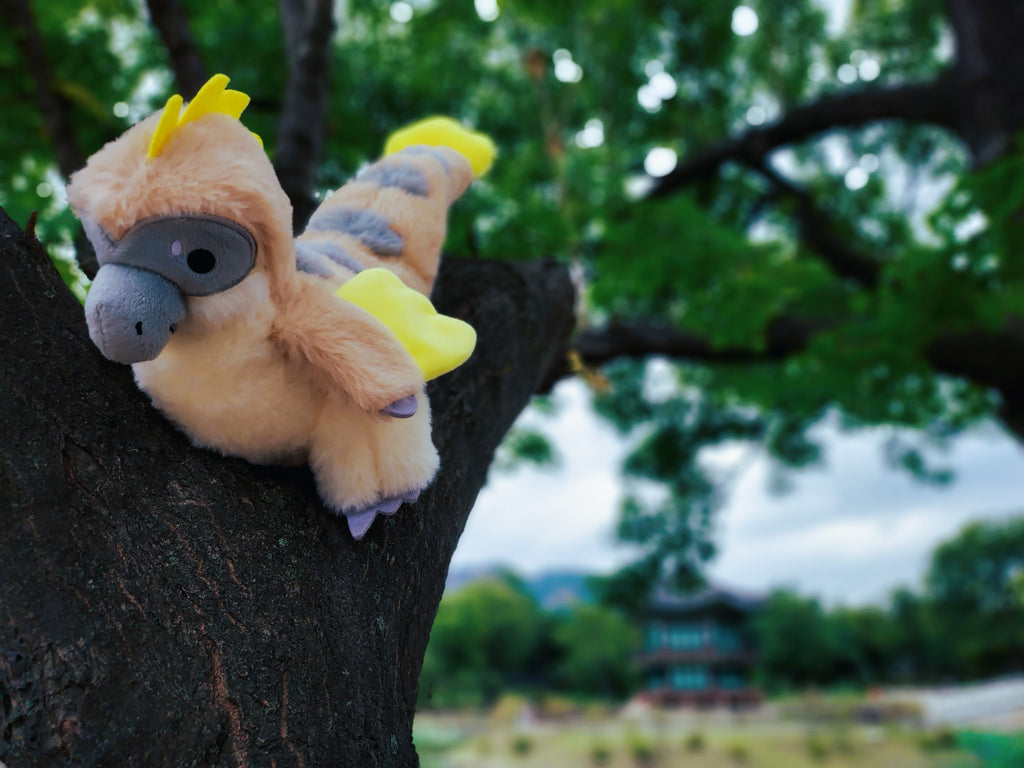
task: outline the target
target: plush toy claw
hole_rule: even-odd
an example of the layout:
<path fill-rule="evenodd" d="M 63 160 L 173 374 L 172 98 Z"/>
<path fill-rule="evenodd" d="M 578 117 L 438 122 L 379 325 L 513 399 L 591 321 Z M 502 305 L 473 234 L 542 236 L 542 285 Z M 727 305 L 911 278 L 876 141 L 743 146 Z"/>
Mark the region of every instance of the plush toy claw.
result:
<path fill-rule="evenodd" d="M 423 383 L 462 364 L 472 353 L 476 334 L 465 322 L 438 314 L 427 298 L 437 273 L 449 207 L 494 158 L 492 142 L 450 121 L 428 121 L 398 132 L 389 143 L 390 152 L 321 203 L 301 236 L 292 238 L 291 207 L 258 140 L 238 119 L 250 100 L 244 93 L 227 89 L 228 77 L 216 74 L 187 105 L 180 96 L 97 152 L 69 182 L 68 198 L 97 251 L 100 268 L 85 304 L 90 336 L 103 354 L 114 361 L 131 364 L 140 389 L 198 445 L 259 463 L 310 464 L 324 505 L 345 518 L 355 539 L 363 537 L 377 515 L 392 515 L 431 482 L 440 464 L 431 437 L 429 404 Z"/>
<path fill-rule="evenodd" d="M 379 514 L 390 516 L 395 514 L 403 502 L 414 502 L 420 497 L 421 489 L 416 489 L 407 493 L 379 500 L 359 509 L 345 512 L 347 523 L 351 533 L 356 540 L 361 540 Z"/>

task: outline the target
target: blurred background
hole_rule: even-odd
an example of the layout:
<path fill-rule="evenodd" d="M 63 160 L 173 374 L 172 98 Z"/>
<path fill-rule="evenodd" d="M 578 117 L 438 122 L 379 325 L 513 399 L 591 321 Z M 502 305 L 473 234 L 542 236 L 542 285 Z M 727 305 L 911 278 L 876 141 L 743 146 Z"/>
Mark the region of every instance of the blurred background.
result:
<path fill-rule="evenodd" d="M 568 265 L 579 292 L 578 330 L 559 380 L 525 412 L 505 441 L 452 564 L 421 677 L 417 743 L 426 765 L 1024 766 L 1024 96 L 1024 6 L 1005 0 L 801 0 L 540 2 L 536 0 L 233 3 L 190 0 L 0 0 L 0 205 L 22 226 L 30 221 L 75 293 L 87 291 L 88 252 L 63 194 L 65 178 L 108 139 L 215 71 L 254 98 L 244 122 L 262 136 L 281 174 L 288 98 L 302 36 L 287 19 L 319 19 L 329 55 L 315 77 L 327 97 L 306 188 L 290 190 L 300 226 L 311 205 L 377 156 L 388 132 L 426 114 L 447 113 L 493 136 L 501 151 L 494 169 L 453 209 L 446 249 L 449 258 L 554 259 Z"/>

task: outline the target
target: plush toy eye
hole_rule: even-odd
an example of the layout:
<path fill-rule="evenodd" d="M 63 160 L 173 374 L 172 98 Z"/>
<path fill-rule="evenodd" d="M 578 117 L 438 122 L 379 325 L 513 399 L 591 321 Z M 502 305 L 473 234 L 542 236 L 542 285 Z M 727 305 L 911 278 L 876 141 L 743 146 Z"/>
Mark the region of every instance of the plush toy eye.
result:
<path fill-rule="evenodd" d="M 134 226 L 117 241 L 101 241 L 101 245 L 106 245 L 105 261 L 144 269 L 164 277 L 175 285 L 187 296 L 207 296 L 221 292 L 239 283 L 251 272 L 256 260 L 256 244 L 252 235 L 242 226 L 231 220 L 211 215 L 190 214 L 145 219 Z"/>
<path fill-rule="evenodd" d="M 189 267 L 192 271 L 198 274 L 205 274 L 211 272 L 216 265 L 216 259 L 213 253 L 207 249 L 203 248 L 190 250 L 186 260 Z"/>

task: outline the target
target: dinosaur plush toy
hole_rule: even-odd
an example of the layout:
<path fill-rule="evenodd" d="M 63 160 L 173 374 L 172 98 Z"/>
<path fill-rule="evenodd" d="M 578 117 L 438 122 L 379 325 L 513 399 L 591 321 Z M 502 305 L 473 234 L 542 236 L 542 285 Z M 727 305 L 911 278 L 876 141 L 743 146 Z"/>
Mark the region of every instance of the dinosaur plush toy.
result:
<path fill-rule="evenodd" d="M 448 208 L 477 174 L 485 172 L 495 154 L 492 142 L 441 117 L 415 125 L 391 137 L 386 155 L 320 204 L 302 235 L 293 239 L 291 206 L 258 139 L 238 120 L 250 98 L 226 87 L 229 78 L 216 74 L 185 107 L 180 96 L 97 152 L 69 182 L 67 196 L 96 250 L 100 266 L 85 305 L 91 339 L 108 359 L 132 365 L 136 381 L 157 407 L 201 446 L 259 463 L 311 465 L 322 500 L 331 511 L 345 515 L 354 538 L 361 538 L 378 514 L 392 515 L 403 502 L 415 500 L 437 471 L 439 462 L 432 440 L 424 382 L 463 363 L 472 352 L 476 335 L 467 323 L 437 314 L 427 298 L 437 273 Z"/>

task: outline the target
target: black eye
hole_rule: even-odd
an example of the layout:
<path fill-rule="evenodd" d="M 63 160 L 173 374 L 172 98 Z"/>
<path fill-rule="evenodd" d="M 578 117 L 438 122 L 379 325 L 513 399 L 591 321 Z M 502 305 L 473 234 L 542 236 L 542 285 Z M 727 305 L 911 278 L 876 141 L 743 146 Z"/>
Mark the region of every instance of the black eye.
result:
<path fill-rule="evenodd" d="M 187 264 L 192 271 L 199 274 L 204 274 L 213 270 L 216 264 L 216 259 L 213 253 L 206 249 L 201 248 L 190 251 L 187 257 Z"/>

